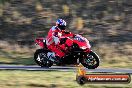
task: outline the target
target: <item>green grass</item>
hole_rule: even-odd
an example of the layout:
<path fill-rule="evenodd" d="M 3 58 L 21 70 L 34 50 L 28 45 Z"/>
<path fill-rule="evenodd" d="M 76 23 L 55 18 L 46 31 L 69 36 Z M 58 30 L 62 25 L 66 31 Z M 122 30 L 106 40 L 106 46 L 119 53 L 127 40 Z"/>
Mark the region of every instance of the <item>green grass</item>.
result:
<path fill-rule="evenodd" d="M 82 86 L 76 83 L 78 82 L 75 81 L 76 73 L 74 72 L 65 72 L 49 71 L 31 71 L 11 70 L 13 71 L 5 70 L 1 70 L 0 73 L 0 88 L 131 88 L 132 84 L 132 83 L 128 84 L 86 84 Z"/>
<path fill-rule="evenodd" d="M 21 58 L 10 58 L 0 57 L 0 64 L 4 64 L 17 65 L 35 65 L 35 63 L 33 59 L 33 57 Z"/>
<path fill-rule="evenodd" d="M 15 65 L 13 64 L 18 65 L 34 65 L 35 63 L 33 58 L 33 54 L 30 55 L 30 54 L 26 52 L 22 52 L 10 51 L 11 50 L 8 51 L 0 50 L 0 64 L 11 64 Z"/>
<path fill-rule="evenodd" d="M 28 57 L 26 58 L 22 57 L 16 58 L 12 58 L 0 57 L 0 64 L 4 64 L 17 65 L 35 65 L 35 63 L 33 57 Z"/>
<path fill-rule="evenodd" d="M 101 59 L 100 67 L 105 68 L 132 68 L 131 65 L 132 67 L 132 62 L 130 58 L 129 60 L 126 56 L 122 57 L 124 56 L 118 57 L 119 56 L 115 57 L 111 57 L 113 58 L 108 57 L 105 59 Z"/>

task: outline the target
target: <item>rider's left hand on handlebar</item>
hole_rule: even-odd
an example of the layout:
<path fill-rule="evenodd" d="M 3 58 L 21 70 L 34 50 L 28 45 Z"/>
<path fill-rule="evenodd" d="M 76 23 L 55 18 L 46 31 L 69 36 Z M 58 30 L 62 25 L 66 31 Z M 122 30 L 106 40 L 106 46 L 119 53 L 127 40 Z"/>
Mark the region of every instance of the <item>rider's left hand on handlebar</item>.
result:
<path fill-rule="evenodd" d="M 60 41 L 60 45 L 64 44 L 65 43 L 67 38 L 61 38 Z"/>

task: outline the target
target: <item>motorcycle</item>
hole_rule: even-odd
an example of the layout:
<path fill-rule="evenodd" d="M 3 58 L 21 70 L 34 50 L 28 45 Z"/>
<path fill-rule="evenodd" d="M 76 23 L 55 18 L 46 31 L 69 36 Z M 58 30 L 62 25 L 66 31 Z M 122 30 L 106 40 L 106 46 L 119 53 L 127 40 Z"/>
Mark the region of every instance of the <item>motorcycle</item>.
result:
<path fill-rule="evenodd" d="M 74 38 L 67 37 L 63 36 L 64 37 L 60 38 L 60 47 L 61 49 L 61 45 L 66 44 L 66 45 L 70 42 L 72 42 L 72 46 L 68 47 L 64 47 L 68 49 L 66 51 L 66 49 L 64 50 L 66 54 L 65 57 L 61 58 L 61 63 L 62 61 L 61 65 L 63 65 L 75 64 L 80 63 L 85 67 L 89 69 L 94 69 L 98 67 L 100 62 L 99 56 L 94 52 L 91 49 L 91 45 L 90 45 L 88 40 L 84 37 L 78 34 L 77 33 L 74 37 Z M 35 41 L 37 45 L 38 45 L 42 48 L 36 50 L 36 52 L 34 54 L 34 59 L 37 64 L 42 67 L 51 67 L 54 63 L 54 62 L 49 59 L 47 55 L 48 52 L 52 52 L 51 53 L 53 52 L 51 51 L 47 48 L 46 41 L 46 39 L 44 38 L 37 38 Z M 60 65 L 60 64 L 55 63 L 56 65 Z"/>

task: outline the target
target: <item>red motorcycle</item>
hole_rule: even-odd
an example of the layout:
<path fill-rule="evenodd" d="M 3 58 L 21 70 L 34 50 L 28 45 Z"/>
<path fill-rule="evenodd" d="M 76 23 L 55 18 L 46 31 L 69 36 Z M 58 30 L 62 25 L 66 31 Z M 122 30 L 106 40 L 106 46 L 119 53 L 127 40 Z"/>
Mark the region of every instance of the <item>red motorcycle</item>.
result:
<path fill-rule="evenodd" d="M 61 49 L 61 45 L 66 44 L 70 42 L 72 42 L 73 43 L 71 47 L 66 47 L 64 48 L 68 48 L 63 51 L 66 53 L 65 57 L 61 58 L 61 63 L 62 61 L 61 65 L 72 64 L 75 64 L 80 63 L 85 67 L 89 69 L 94 69 L 98 67 L 100 62 L 99 57 L 96 53 L 91 50 L 91 47 L 88 40 L 80 35 L 78 34 L 76 34 L 74 38 L 71 38 L 63 36 L 64 37 L 60 38 L 60 47 Z M 54 63 L 53 61 L 52 63 L 51 59 L 50 61 L 47 55 L 48 52 L 53 52 L 49 50 L 48 49 L 46 44 L 46 40 L 43 38 L 37 38 L 35 41 L 37 45 L 39 45 L 41 48 L 35 51 L 37 52 L 34 53 L 34 57 L 35 61 L 39 66 L 44 67 L 51 67 Z M 61 64 L 57 64 L 57 63 L 55 64 L 59 65 Z"/>

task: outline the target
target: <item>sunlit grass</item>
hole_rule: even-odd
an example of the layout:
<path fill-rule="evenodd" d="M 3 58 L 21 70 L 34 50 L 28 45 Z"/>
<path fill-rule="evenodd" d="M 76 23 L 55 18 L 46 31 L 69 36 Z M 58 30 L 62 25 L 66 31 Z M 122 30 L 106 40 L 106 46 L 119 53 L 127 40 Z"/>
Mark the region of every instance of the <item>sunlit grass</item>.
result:
<path fill-rule="evenodd" d="M 7 70 L 4 70 L 0 71 L 0 77 L 1 75 L 0 82 L 0 87 L 3 88 L 114 88 L 112 87 L 117 88 L 131 88 L 132 84 L 132 83 L 128 84 L 113 84 L 115 85 L 107 84 L 86 84 L 82 86 L 76 83 L 78 82 L 75 81 L 76 73 L 74 72 L 65 72 L 49 71 L 15 71 L 17 70 L 11 71 Z"/>
<path fill-rule="evenodd" d="M 0 64 L 4 64 L 13 65 L 35 65 L 35 63 L 33 57 L 29 57 L 25 58 L 22 57 L 12 58 L 0 57 Z"/>
<path fill-rule="evenodd" d="M 122 45 L 116 44 L 116 43 L 114 44 L 102 44 L 98 45 L 98 48 L 95 47 L 93 50 L 100 56 L 101 64 L 100 62 L 100 67 L 104 67 L 115 68 L 132 68 L 131 65 L 132 67 L 132 53 L 131 55 L 132 51 L 132 48 L 131 43 L 125 43 Z"/>

